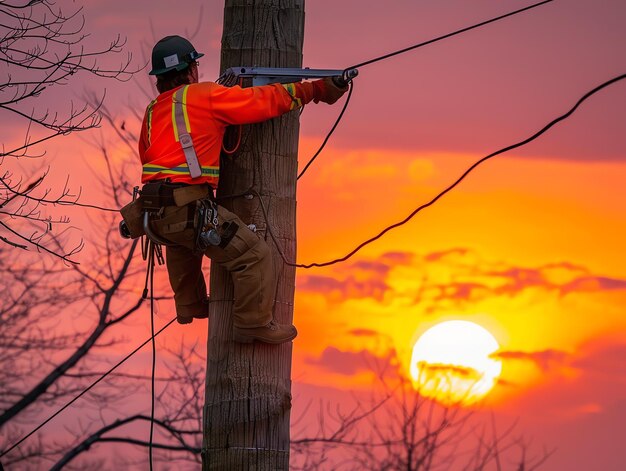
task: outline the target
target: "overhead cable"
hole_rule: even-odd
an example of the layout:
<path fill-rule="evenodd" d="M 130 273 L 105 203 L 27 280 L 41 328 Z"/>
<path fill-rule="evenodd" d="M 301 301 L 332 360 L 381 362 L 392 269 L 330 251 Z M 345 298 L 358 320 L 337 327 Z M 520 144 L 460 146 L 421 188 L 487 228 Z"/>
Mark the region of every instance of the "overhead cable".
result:
<path fill-rule="evenodd" d="M 153 471 L 153 449 L 155 405 L 155 384 L 156 362 L 156 350 L 154 314 L 154 279 L 155 259 L 157 256 L 157 248 L 152 240 L 148 240 L 149 247 L 148 268 L 148 272 L 150 288 L 150 303 L 151 351 L 152 355 L 151 378 L 151 411 L 150 420 L 149 443 L 149 470 Z"/>
<path fill-rule="evenodd" d="M 297 177 L 298 181 L 302 177 L 307 170 L 324 148 L 333 133 L 342 119 L 350 101 L 353 92 L 354 82 L 350 80 L 349 85 L 349 91 L 346 100 L 342 109 L 337 119 L 324 140 L 320 147 Z"/>
<path fill-rule="evenodd" d="M 498 16 L 435 38 L 405 48 L 371 59 L 344 69 L 346 71 L 353 69 L 357 69 L 410 51 L 454 36 L 506 18 L 518 14 L 554 1 L 555 0 L 545 0 L 543 1 L 499 16 Z M 338 118 L 316 153 L 309 161 L 296 179 L 300 179 L 309 167 L 321 152 L 341 120 L 347 108 L 352 92 L 352 87 L 351 87 L 345 104 Z M 114 212 L 118 211 L 118 209 L 103 207 L 89 204 L 75 203 L 71 204 L 82 207 Z M 233 153 L 234 149 L 226 152 Z M 239 135 L 239 141 L 242 135 Z"/>
<path fill-rule="evenodd" d="M 555 0 L 545 0 L 543 1 L 502 15 L 501 15 L 461 29 L 438 37 L 380 56 L 360 63 L 352 66 L 345 69 L 346 71 L 351 69 L 360 68 L 370 64 L 390 58 L 433 43 L 468 31 L 500 20 L 526 11 L 554 1 Z"/>
<path fill-rule="evenodd" d="M 62 412 L 69 407 L 81 397 L 109 375 L 117 368 L 125 362 L 166 329 L 177 319 L 175 317 L 171 320 L 152 336 L 145 341 L 96 380 L 76 396 L 30 432 L 10 447 L 0 453 L 0 458 L 13 450 Z"/>
<path fill-rule="evenodd" d="M 553 1 L 555 0 L 546 0 L 539 3 L 528 6 L 524 8 L 501 15 L 461 29 L 420 43 L 380 56 L 344 69 L 344 73 L 350 70 L 357 69 L 410 51 L 454 36 L 506 18 L 526 11 Z M 322 150 L 328 141 L 330 137 L 341 120 L 349 102 L 352 92 L 352 87 L 342 110 L 337 120 L 330 131 L 327 135 L 322 145 L 315 155 L 311 158 L 297 178 L 300 179 Z M 350 80 L 350 85 L 354 82 Z"/>
<path fill-rule="evenodd" d="M 626 74 L 622 74 L 607 81 L 599 85 L 583 95 L 575 104 L 572 108 L 562 115 L 556 118 L 528 138 L 498 150 L 480 159 L 467 169 L 457 180 L 442 191 L 430 201 L 418 207 L 403 220 L 387 227 L 375 236 L 363 242 L 350 252 L 343 257 L 330 261 L 318 263 L 300 264 L 288 261 L 281 252 L 282 257 L 285 263 L 290 266 L 307 269 L 315 267 L 323 267 L 343 262 L 350 258 L 364 247 L 379 239 L 385 234 L 393 229 L 403 225 L 413 218 L 420 211 L 432 205 L 454 188 L 471 172 L 477 167 L 486 161 L 496 156 L 525 145 L 536 139 L 558 123 L 566 119 L 586 100 L 599 91 L 619 81 L 626 79 Z M 275 241 L 275 237 L 271 234 Z"/>

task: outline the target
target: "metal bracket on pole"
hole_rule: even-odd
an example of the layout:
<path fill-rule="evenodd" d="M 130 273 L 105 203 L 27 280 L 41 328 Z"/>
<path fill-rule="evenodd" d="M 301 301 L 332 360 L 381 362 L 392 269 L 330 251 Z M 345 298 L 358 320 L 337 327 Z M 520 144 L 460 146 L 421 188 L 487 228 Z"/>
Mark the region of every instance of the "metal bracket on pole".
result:
<path fill-rule="evenodd" d="M 321 69 L 299 68 L 281 68 L 259 67 L 233 67 L 226 70 L 218 79 L 218 83 L 227 86 L 232 86 L 236 84 L 240 78 L 252 78 L 252 86 L 264 85 L 272 83 L 289 83 L 301 81 L 303 79 L 309 79 L 329 77 L 339 77 L 347 84 L 358 75 L 358 69 Z"/>

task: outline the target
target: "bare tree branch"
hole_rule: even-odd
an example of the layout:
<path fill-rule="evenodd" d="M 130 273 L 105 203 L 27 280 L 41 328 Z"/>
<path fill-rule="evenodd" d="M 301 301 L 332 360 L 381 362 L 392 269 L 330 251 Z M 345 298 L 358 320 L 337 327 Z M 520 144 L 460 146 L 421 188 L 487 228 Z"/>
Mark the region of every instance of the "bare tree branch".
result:
<path fill-rule="evenodd" d="M 116 67 L 103 64 L 123 51 L 126 41 L 119 34 L 107 46 L 97 49 L 89 49 L 82 9 L 68 5 L 69 13 L 65 12 L 52 0 L 32 0 L 24 2 L 0 2 L 0 63 L 3 71 L 0 77 L 0 116 L 6 122 L 24 129 L 23 139 L 3 142 L 0 151 L 0 166 L 5 166 L 8 160 L 43 158 L 46 154 L 44 145 L 57 138 L 94 129 L 100 126 L 102 118 L 100 111 L 105 98 L 104 93 L 78 105 L 68 98 L 66 109 L 53 111 L 40 106 L 39 98 L 45 94 L 60 93 L 63 87 L 81 75 L 124 81 L 129 80 L 137 70 L 131 67 L 132 55 L 128 54 Z M 50 249 L 50 234 L 55 226 L 69 224 L 69 217 L 46 215 L 45 206 L 79 205 L 80 190 L 76 193 L 70 190 L 67 182 L 59 192 L 44 187 L 48 172 L 44 171 L 30 183 L 24 183 L 22 179 L 6 169 L 0 177 L 0 242 L 12 248 L 38 251 L 59 257 L 66 262 L 73 263 L 72 256 L 83 248 L 82 240 L 68 249 L 63 246 L 54 250 Z M 97 208 L 111 211 L 111 208 Z"/>

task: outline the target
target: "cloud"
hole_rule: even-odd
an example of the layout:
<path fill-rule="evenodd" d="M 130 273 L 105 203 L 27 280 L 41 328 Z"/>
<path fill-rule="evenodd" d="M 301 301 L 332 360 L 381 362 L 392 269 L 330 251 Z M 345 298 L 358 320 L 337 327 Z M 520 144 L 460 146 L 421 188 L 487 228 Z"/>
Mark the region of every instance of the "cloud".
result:
<path fill-rule="evenodd" d="M 385 293 L 390 287 L 383 281 L 375 278 L 362 280 L 357 280 L 352 275 L 342 280 L 330 276 L 316 275 L 308 275 L 299 279 L 298 286 L 299 289 L 317 292 L 323 294 L 340 298 L 341 300 L 350 299 L 366 298 L 371 297 L 381 302 Z"/>
<path fill-rule="evenodd" d="M 415 254 L 408 252 L 401 252 L 387 252 L 380 256 L 380 259 L 387 261 L 395 265 L 407 265 L 412 263 L 415 257 Z"/>
<path fill-rule="evenodd" d="M 552 349 L 548 349 L 546 350 L 530 352 L 516 351 L 503 351 L 497 352 L 491 355 L 492 358 L 502 360 L 513 360 L 528 361 L 532 362 L 544 372 L 556 366 L 564 365 L 570 356 L 570 354 L 563 351 Z"/>
<path fill-rule="evenodd" d="M 497 294 L 507 294 L 512 295 L 529 288 L 538 287 L 557 290 L 563 295 L 575 292 L 594 292 L 626 289 L 626 280 L 600 276 L 586 275 L 587 269 L 581 266 L 565 263 L 547 265 L 537 268 L 512 267 L 502 271 L 492 271 L 487 273 L 491 276 L 504 279 L 505 283 L 494 290 Z"/>
<path fill-rule="evenodd" d="M 319 366 L 329 372 L 345 375 L 353 375 L 362 372 L 370 371 L 379 373 L 386 370 L 390 365 L 395 353 L 390 351 L 386 357 L 379 357 L 366 350 L 355 352 L 349 352 L 340 350 L 335 347 L 329 346 L 324 350 L 319 358 L 310 357 L 305 360 L 308 364 Z"/>
<path fill-rule="evenodd" d="M 359 337 L 376 337 L 380 335 L 380 333 L 379 332 L 374 330 L 368 329 L 358 328 L 360 329 L 353 329 L 347 332 L 350 336 L 351 335 Z"/>
<path fill-rule="evenodd" d="M 422 255 L 403 251 L 391 251 L 374 258 L 363 258 L 352 263 L 334 266 L 328 275 L 302 275 L 298 277 L 298 287 L 303 290 L 317 292 L 326 296 L 333 302 L 342 302 L 352 299 L 371 298 L 379 302 L 392 302 L 396 294 L 403 296 L 409 294 L 415 304 L 420 304 L 426 313 L 460 307 L 467 303 L 474 303 L 498 296 L 514 297 L 528 290 L 541 290 L 563 296 L 578 293 L 594 293 L 626 290 L 626 279 L 613 278 L 591 273 L 586 267 L 566 262 L 556 262 L 534 267 L 509 265 L 503 262 L 486 260 L 478 253 L 466 247 L 455 247 L 448 250 L 438 251 Z M 405 274 L 405 279 L 412 283 L 412 287 L 398 286 L 391 282 L 394 268 L 403 265 L 405 271 L 413 269 L 416 275 Z M 407 288 L 415 291 L 407 293 Z"/>
<path fill-rule="evenodd" d="M 445 374 L 450 373 L 454 376 L 459 376 L 468 379 L 474 379 L 478 380 L 482 378 L 482 374 L 476 369 L 469 367 L 456 365 L 436 363 L 430 363 L 421 361 L 417 363 L 417 365 L 421 371 L 425 373 L 427 377 L 432 374 L 436 377 L 440 377 L 441 372 Z"/>
<path fill-rule="evenodd" d="M 562 295 L 580 292 L 594 292 L 626 290 L 626 280 L 590 274 L 588 268 L 566 262 L 552 263 L 537 267 L 509 266 L 494 268 L 490 267 L 490 262 L 478 259 L 461 265 L 457 259 L 454 266 L 451 270 L 451 280 L 444 284 L 438 284 L 429 288 L 436 290 L 432 300 L 440 302 L 447 300 L 457 301 L 480 300 L 487 296 L 498 295 L 514 296 L 526 290 L 536 288 L 557 292 Z M 466 255 L 472 251 L 462 248 L 456 248 L 448 251 L 436 252 L 426 255 L 423 259 L 430 263 L 451 264 L 451 255 Z"/>
<path fill-rule="evenodd" d="M 542 287 L 551 288 L 552 286 L 545 276 L 541 269 L 526 268 L 518 267 L 512 267 L 502 271 L 494 271 L 487 273 L 492 277 L 504 279 L 504 283 L 493 290 L 498 294 L 506 294 L 511 295 L 516 294 L 526 289 L 533 287 Z"/>
<path fill-rule="evenodd" d="M 610 338 L 603 336 L 582 346 L 575 352 L 569 354 L 556 350 L 548 350 L 541 352 L 499 352 L 496 356 L 524 359 L 539 362 L 547 362 L 549 366 L 545 368 L 541 383 L 535 385 L 518 398 L 518 410 L 530 411 L 538 417 L 555 416 L 570 419 L 596 413 L 600 409 L 594 405 L 601 404 L 601 410 L 607 410 L 613 407 L 622 407 L 626 412 L 626 340 L 618 337 Z M 567 363 L 568 370 L 552 368 L 558 362 Z"/>
<path fill-rule="evenodd" d="M 578 359 L 573 362 L 572 366 L 586 371 L 589 376 L 593 376 L 597 378 L 601 377 L 612 380 L 619 379 L 626 384 L 626 341 L 618 341 L 607 343 L 606 339 L 599 339 L 583 346 L 584 357 Z"/>
<path fill-rule="evenodd" d="M 349 270 L 355 269 L 377 275 L 383 277 L 387 276 L 391 269 L 398 265 L 410 265 L 414 260 L 415 254 L 408 252 L 387 252 L 375 259 L 371 260 L 360 260 L 350 265 Z"/>
<path fill-rule="evenodd" d="M 433 252 L 425 256 L 424 260 L 428 262 L 435 262 L 451 256 L 463 256 L 470 252 L 470 249 L 466 248 L 454 248 L 447 250 L 443 251 Z"/>
<path fill-rule="evenodd" d="M 371 272 L 382 277 L 386 276 L 392 268 L 392 265 L 388 264 L 378 261 L 371 261 L 363 260 L 355 263 L 351 265 L 351 267 L 360 270 L 367 272 Z"/>
<path fill-rule="evenodd" d="M 386 292 L 390 290 L 387 279 L 391 270 L 398 265 L 411 264 L 415 255 L 407 252 L 388 252 L 375 259 L 361 259 L 349 265 L 341 265 L 334 267 L 332 275 L 305 275 L 298 278 L 298 289 L 318 292 L 341 300 L 371 297 L 381 302 Z"/>
<path fill-rule="evenodd" d="M 560 287 L 561 293 L 565 295 L 574 292 L 594 292 L 620 290 L 626 290 L 626 280 L 597 276 L 587 276 L 578 278 Z"/>
<path fill-rule="evenodd" d="M 452 283 L 438 285 L 435 287 L 439 292 L 439 294 L 434 296 L 434 301 L 439 301 L 447 299 L 452 299 L 466 301 L 473 299 L 480 299 L 489 293 L 489 288 L 483 284 L 471 282 L 454 282 Z"/>

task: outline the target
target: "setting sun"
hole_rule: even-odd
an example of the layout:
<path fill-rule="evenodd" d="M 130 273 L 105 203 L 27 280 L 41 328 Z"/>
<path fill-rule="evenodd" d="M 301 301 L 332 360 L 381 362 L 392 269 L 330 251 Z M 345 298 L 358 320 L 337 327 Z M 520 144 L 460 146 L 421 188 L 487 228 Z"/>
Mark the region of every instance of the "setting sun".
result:
<path fill-rule="evenodd" d="M 501 372 L 502 367 L 501 362 L 489 356 L 500 348 L 495 338 L 484 328 L 474 323 L 466 321 L 447 321 L 435 325 L 422 334 L 414 345 L 411 359 L 410 372 L 416 388 L 418 388 L 421 394 L 447 404 L 471 404 L 485 397 L 494 385 Z"/>

